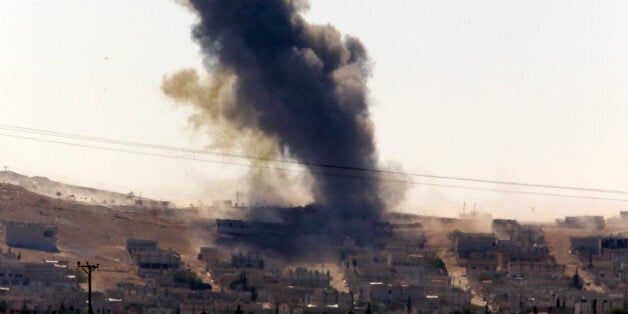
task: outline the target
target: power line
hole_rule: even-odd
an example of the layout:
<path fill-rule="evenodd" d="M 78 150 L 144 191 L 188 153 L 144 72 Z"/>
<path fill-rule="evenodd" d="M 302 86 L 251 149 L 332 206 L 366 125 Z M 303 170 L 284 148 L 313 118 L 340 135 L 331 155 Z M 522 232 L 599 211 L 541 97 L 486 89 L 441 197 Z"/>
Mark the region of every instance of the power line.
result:
<path fill-rule="evenodd" d="M 88 312 L 89 314 L 93 314 L 92 299 L 92 272 L 99 268 L 99 264 L 94 265 L 87 262 L 83 264 L 82 265 L 80 261 L 77 262 L 77 267 L 81 268 L 84 273 L 88 276 Z"/>
<path fill-rule="evenodd" d="M 0 133 L 0 136 L 64 145 L 77 147 L 128 153 L 147 156 L 160 157 L 174 159 L 180 159 L 219 164 L 238 166 L 252 168 L 256 168 L 308 174 L 353 179 L 379 181 L 395 183 L 428 186 L 454 188 L 472 190 L 519 194 L 558 197 L 579 199 L 602 200 L 611 201 L 628 202 L 628 199 L 602 197 L 573 195 L 511 190 L 483 188 L 479 187 L 432 183 L 416 182 L 417 181 L 364 176 L 347 174 L 295 169 L 291 168 L 275 167 L 265 165 L 247 164 L 223 161 L 203 159 L 194 157 L 188 157 L 130 150 L 108 147 L 44 139 L 31 137 Z"/>
<path fill-rule="evenodd" d="M 357 167 L 348 165 L 338 165 L 306 161 L 297 161 L 285 159 L 263 158 L 264 157 L 242 155 L 203 150 L 199 150 L 179 147 L 144 143 L 83 135 L 9 125 L 4 124 L 0 124 L 0 129 L 41 135 L 75 139 L 128 146 L 167 150 L 180 152 L 200 154 L 262 161 L 277 162 L 290 164 L 310 166 L 322 168 L 357 171 L 361 172 L 430 178 L 469 182 L 516 186 L 578 191 L 585 192 L 605 193 L 614 194 L 628 194 L 628 191 L 609 189 L 592 188 L 571 186 L 509 181 L 504 181 L 452 176 L 434 175 L 425 174 Z"/>

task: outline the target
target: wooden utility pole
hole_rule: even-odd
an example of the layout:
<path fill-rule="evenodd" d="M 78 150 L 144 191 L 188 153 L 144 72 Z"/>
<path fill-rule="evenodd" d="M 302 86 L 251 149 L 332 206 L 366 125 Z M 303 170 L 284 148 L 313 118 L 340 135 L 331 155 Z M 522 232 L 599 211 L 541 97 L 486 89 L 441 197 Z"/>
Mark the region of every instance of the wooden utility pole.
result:
<path fill-rule="evenodd" d="M 76 265 L 81 268 L 85 273 L 88 277 L 88 312 L 89 314 L 93 314 L 92 301 L 92 285 L 91 287 L 92 279 L 92 272 L 99 267 L 99 264 L 94 265 L 87 262 L 83 265 L 79 260 Z"/>

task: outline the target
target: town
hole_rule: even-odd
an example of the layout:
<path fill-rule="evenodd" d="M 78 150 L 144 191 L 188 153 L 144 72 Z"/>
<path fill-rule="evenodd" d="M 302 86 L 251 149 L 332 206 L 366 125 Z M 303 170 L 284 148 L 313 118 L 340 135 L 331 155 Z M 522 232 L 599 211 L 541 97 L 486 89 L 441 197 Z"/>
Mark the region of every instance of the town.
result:
<path fill-rule="evenodd" d="M 94 287 L 91 297 L 94 312 L 103 313 L 479 313 L 606 313 L 628 308 L 628 288 L 625 266 L 628 259 L 628 219 L 628 212 L 619 212 L 616 217 L 588 216 L 570 216 L 551 222 L 526 223 L 507 219 L 494 219 L 488 213 L 464 212 L 453 218 L 389 212 L 379 221 L 372 221 L 369 240 L 328 236 L 309 241 L 285 223 L 250 219 L 250 213 L 267 213 L 273 211 L 308 212 L 302 208 L 255 208 L 224 201 L 203 208 L 171 208 L 162 202 L 131 200 L 104 205 L 98 200 L 82 202 L 72 198 L 36 194 L 18 185 L 5 183 L 0 186 L 0 211 L 3 215 L 0 267 L 0 309 L 7 312 L 38 313 L 87 311 L 87 274 L 76 265 L 81 259 L 100 266 L 93 271 Z M 297 254 L 288 254 L 282 246 L 288 243 L 281 239 L 297 239 L 302 245 Z M 22 185 L 33 187 L 32 181 L 22 180 Z M 98 215 L 101 222 L 83 215 Z M 91 241 L 88 234 L 105 239 Z M 187 241 L 173 242 L 177 235 Z"/>

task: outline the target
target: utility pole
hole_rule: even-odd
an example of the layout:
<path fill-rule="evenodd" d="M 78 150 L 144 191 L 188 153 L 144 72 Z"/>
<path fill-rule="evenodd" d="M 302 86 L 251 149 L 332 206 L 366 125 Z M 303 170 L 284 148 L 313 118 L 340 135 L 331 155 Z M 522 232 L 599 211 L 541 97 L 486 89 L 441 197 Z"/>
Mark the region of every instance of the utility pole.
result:
<path fill-rule="evenodd" d="M 91 287 L 92 279 L 92 272 L 99 267 L 99 264 L 94 265 L 87 262 L 83 265 L 79 260 L 76 265 L 81 268 L 85 273 L 88 277 L 88 312 L 89 314 L 93 314 L 92 301 L 92 285 Z"/>

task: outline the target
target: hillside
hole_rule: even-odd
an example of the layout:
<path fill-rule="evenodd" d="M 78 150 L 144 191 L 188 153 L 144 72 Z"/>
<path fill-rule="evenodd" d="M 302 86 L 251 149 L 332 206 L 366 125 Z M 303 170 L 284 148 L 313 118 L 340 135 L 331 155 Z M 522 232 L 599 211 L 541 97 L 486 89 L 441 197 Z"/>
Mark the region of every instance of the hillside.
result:
<path fill-rule="evenodd" d="M 134 199 L 137 200 L 136 195 L 129 197 L 129 193 L 121 193 L 96 189 L 88 187 L 76 186 L 51 180 L 45 177 L 37 176 L 30 177 L 10 171 L 0 171 L 0 183 L 7 183 L 20 186 L 29 191 L 50 197 L 82 202 L 91 204 L 116 205 L 130 205 L 134 203 Z M 145 198 L 142 200 L 146 202 L 159 203 L 157 201 Z"/>
<path fill-rule="evenodd" d="M 116 281 L 137 281 L 136 269 L 131 263 L 125 247 L 127 237 L 150 239 L 158 241 L 160 247 L 166 249 L 171 248 L 181 254 L 182 259 L 193 267 L 197 266 L 196 256 L 202 241 L 209 236 L 200 229 L 192 227 L 189 219 L 181 216 L 158 216 L 141 212 L 119 211 L 109 207 L 98 205 L 92 205 L 44 196 L 33 193 L 20 186 L 0 182 L 0 220 L 7 221 L 54 224 L 58 227 L 58 236 L 57 245 L 60 253 L 50 253 L 21 249 L 12 249 L 20 252 L 23 260 L 41 261 L 45 259 L 53 259 L 68 260 L 72 266 L 78 260 L 99 263 L 101 267 L 94 279 L 95 290 L 114 287 Z M 3 251 L 7 250 L 2 232 L 0 241 Z"/>

